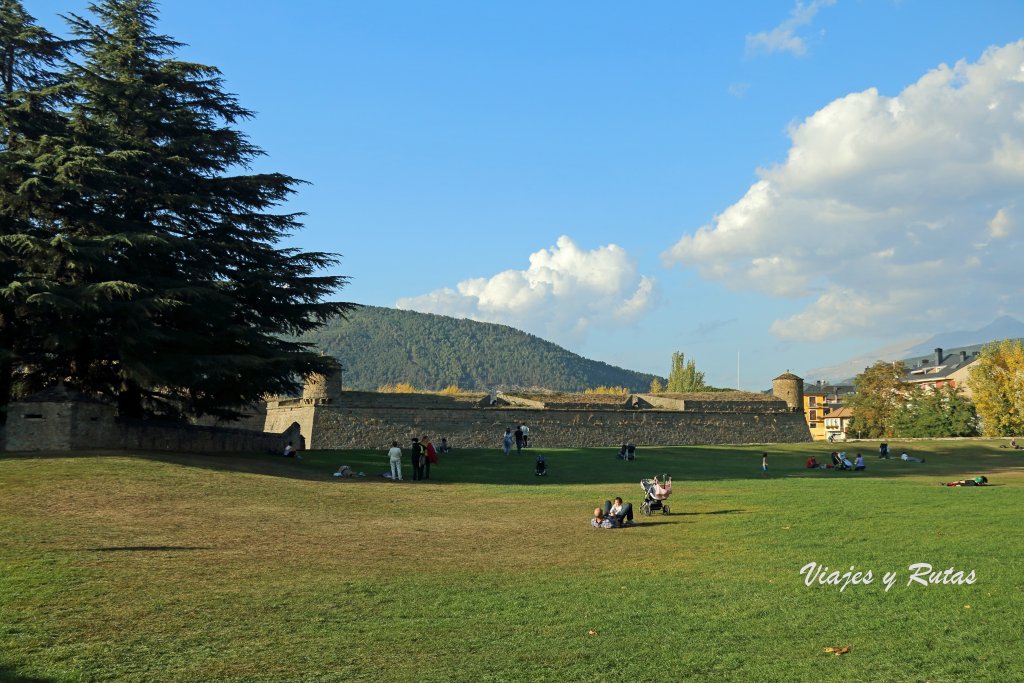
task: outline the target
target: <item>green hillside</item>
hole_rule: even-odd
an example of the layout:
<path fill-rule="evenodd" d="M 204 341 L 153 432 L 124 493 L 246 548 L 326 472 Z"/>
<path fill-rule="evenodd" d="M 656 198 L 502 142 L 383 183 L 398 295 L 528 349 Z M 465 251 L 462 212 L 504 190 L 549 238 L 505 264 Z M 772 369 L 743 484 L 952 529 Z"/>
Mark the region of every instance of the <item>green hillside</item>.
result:
<path fill-rule="evenodd" d="M 542 388 L 560 391 L 579 391 L 600 386 L 625 387 L 635 391 L 647 391 L 654 375 L 636 372 L 581 357 L 545 340 L 507 326 L 402 310 L 365 306 L 351 313 L 348 320 L 337 320 L 302 339 L 315 343 L 324 352 L 339 359 L 345 368 L 343 382 L 346 389 L 373 390 L 384 384 L 409 383 L 418 389 L 438 390 L 454 384 L 461 388 L 478 390 Z"/>

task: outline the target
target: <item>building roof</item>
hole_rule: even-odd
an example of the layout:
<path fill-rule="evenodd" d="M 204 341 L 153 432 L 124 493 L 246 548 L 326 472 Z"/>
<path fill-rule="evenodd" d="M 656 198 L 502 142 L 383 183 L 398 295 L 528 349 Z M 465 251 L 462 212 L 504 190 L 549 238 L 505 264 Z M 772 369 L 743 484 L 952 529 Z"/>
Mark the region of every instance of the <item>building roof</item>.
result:
<path fill-rule="evenodd" d="M 854 393 L 856 388 L 851 384 L 830 384 L 819 381 L 814 383 L 804 385 L 804 395 L 828 395 L 841 396 Z"/>
<path fill-rule="evenodd" d="M 829 418 L 852 418 L 854 415 L 853 408 L 846 406 L 832 410 L 827 416 Z"/>
<path fill-rule="evenodd" d="M 781 375 L 773 379 L 773 381 L 778 380 L 802 380 L 804 379 L 792 373 L 787 371 Z"/>
<path fill-rule="evenodd" d="M 915 357 L 903 361 L 906 371 L 902 379 L 906 382 L 924 382 L 944 379 L 970 365 L 978 359 L 978 355 L 983 345 L 973 345 L 947 350 L 937 348 L 934 353 L 928 356 Z"/>

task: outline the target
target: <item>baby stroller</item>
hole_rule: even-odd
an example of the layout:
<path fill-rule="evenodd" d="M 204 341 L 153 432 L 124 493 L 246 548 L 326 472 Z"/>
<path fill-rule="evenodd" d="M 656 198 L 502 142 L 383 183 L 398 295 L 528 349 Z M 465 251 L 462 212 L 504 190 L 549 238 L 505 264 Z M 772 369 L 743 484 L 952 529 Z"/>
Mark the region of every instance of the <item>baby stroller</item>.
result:
<path fill-rule="evenodd" d="M 535 472 L 536 476 L 547 476 L 546 462 L 543 455 L 537 455 L 536 461 Z"/>
<path fill-rule="evenodd" d="M 660 480 L 658 476 L 648 479 L 641 480 L 641 486 L 645 492 L 645 500 L 641 503 L 640 512 L 646 516 L 650 516 L 654 510 L 661 510 L 662 514 L 666 515 L 670 514 L 670 507 L 666 501 L 672 493 L 672 484 L 671 477 L 666 474 L 662 474 Z"/>

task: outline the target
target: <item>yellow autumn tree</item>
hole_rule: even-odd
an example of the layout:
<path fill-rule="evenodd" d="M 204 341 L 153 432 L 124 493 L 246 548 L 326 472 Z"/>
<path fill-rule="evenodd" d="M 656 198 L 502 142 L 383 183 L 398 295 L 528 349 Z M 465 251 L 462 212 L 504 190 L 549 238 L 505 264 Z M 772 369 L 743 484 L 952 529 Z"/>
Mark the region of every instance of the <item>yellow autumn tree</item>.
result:
<path fill-rule="evenodd" d="M 983 433 L 987 436 L 1018 436 L 1024 433 L 1024 343 L 1019 339 L 1007 339 L 984 346 L 977 361 L 971 366 L 969 385 L 982 426 Z"/>
<path fill-rule="evenodd" d="M 630 393 L 628 388 L 624 387 L 611 387 L 602 385 L 595 388 L 589 388 L 584 390 L 583 394 L 608 395 L 624 395 Z"/>

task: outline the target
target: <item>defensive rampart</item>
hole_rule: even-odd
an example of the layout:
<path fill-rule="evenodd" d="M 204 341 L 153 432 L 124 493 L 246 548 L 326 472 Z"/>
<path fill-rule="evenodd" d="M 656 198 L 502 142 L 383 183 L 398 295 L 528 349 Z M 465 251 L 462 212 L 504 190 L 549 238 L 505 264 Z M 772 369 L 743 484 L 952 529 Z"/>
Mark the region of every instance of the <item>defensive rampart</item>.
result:
<path fill-rule="evenodd" d="M 516 405 L 498 404 L 497 408 L 481 404 L 479 400 L 423 395 L 414 396 L 344 392 L 336 401 L 302 405 L 299 399 L 268 405 L 267 430 L 276 430 L 286 422 L 299 422 L 309 448 L 385 448 L 395 439 L 404 445 L 412 436 L 429 435 L 436 443 L 443 436 L 455 447 L 499 448 L 506 428 L 525 424 L 530 428 L 530 443 L 539 447 L 596 447 L 614 445 L 629 441 L 639 445 L 682 445 L 809 442 L 811 438 L 802 413 L 790 411 L 782 401 L 751 395 L 727 394 L 717 398 L 676 396 L 670 397 L 644 395 L 598 399 L 576 397 L 545 401 L 530 397 Z M 524 407 L 526 403 L 543 407 Z"/>

